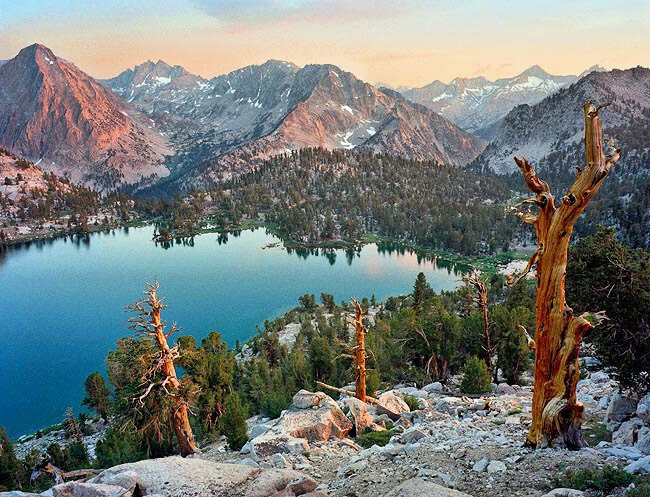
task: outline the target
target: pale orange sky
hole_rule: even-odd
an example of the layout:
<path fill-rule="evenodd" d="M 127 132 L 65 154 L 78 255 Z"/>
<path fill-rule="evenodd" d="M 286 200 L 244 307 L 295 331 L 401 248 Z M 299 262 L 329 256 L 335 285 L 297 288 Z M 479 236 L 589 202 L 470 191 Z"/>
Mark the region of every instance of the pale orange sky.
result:
<path fill-rule="evenodd" d="M 148 59 L 182 65 L 191 72 L 209 77 L 272 58 L 290 61 L 300 66 L 310 63 L 333 63 L 372 83 L 379 81 L 393 85 L 420 86 L 437 79 L 447 82 L 455 77 L 483 75 L 491 79 L 512 76 L 537 63 L 552 74 L 577 74 L 592 65 L 599 64 L 607 68 L 625 68 L 639 65 L 650 66 L 650 1 L 565 1 L 465 0 L 456 2 L 437 0 L 362 0 L 355 2 L 340 0 L 146 0 L 139 1 L 25 0 L 19 4 L 11 0 L 0 0 L 0 59 L 12 58 L 22 47 L 35 42 L 43 43 L 93 76 L 99 78 L 110 77 Z"/>

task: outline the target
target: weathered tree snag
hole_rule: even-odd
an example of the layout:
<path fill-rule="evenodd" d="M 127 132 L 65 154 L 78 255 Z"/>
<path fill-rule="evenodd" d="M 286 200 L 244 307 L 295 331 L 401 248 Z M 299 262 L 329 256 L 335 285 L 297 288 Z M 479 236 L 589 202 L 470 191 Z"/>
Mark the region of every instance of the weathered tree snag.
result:
<path fill-rule="evenodd" d="M 83 436 L 74 414 L 74 413 L 71 407 L 66 408 L 66 417 L 64 420 L 64 425 L 69 437 L 73 439 L 77 443 L 83 443 Z"/>
<path fill-rule="evenodd" d="M 355 316 L 354 320 L 355 332 L 354 363 L 355 371 L 355 397 L 361 401 L 366 402 L 366 376 L 367 378 L 366 365 L 365 335 L 366 331 L 363 322 L 363 316 L 366 312 L 362 308 L 357 299 L 352 299 L 355 309 Z"/>
<path fill-rule="evenodd" d="M 493 375 L 492 357 L 494 353 L 491 341 L 488 314 L 488 294 L 486 284 L 479 278 L 479 274 L 476 270 L 470 275 L 465 278 L 466 282 L 474 287 L 476 291 L 476 296 L 473 297 L 474 302 L 477 303 L 481 310 L 484 324 L 483 348 L 485 355 L 485 360 L 491 379 Z"/>
<path fill-rule="evenodd" d="M 98 475 L 103 470 L 95 469 L 82 469 L 65 472 L 52 464 L 47 458 L 39 457 L 31 471 L 30 482 L 32 485 L 37 478 L 43 474 L 51 475 L 56 485 L 63 483 L 68 479 L 72 478 L 76 479 L 80 478 L 85 479 L 89 477 Z"/>
<path fill-rule="evenodd" d="M 365 335 L 366 329 L 363 323 L 363 317 L 367 312 L 361 306 L 357 299 L 351 298 L 355 311 L 355 317 L 349 321 L 355 328 L 355 345 L 352 347 L 344 343 L 340 343 L 348 352 L 337 356 L 334 360 L 344 357 L 353 360 L 355 375 L 355 393 L 317 381 L 316 383 L 321 386 L 340 393 L 344 393 L 349 395 L 353 393 L 356 398 L 364 402 L 369 402 L 371 398 L 366 395 L 366 380 L 367 376 L 366 363 Z"/>
<path fill-rule="evenodd" d="M 530 271 L 535 264 L 537 277 L 534 387 L 532 409 L 532 423 L 526 442 L 528 446 L 541 447 L 550 445 L 557 441 L 572 449 L 583 447 L 581 424 L 584 407 L 576 398 L 576 386 L 579 379 L 578 354 L 583 333 L 592 328 L 605 316 L 601 313 L 585 313 L 577 317 L 565 301 L 565 277 L 569 242 L 575 223 L 592 197 L 596 194 L 610 170 L 620 157 L 620 149 L 615 149 L 608 143 L 608 156 L 603 153 L 602 125 L 598 115 L 602 107 L 587 101 L 584 105 L 586 163 L 584 170 L 577 168 L 577 178 L 557 208 L 548 184 L 537 177 L 535 171 L 526 159 L 514 158 L 522 172 L 529 190 L 535 194 L 537 198 L 526 200 L 521 204 L 535 204 L 539 211 L 537 215 L 519 212 L 517 217 L 535 227 L 539 247 L 528 262 L 524 273 L 515 278 L 508 278 L 508 283 L 512 286 Z"/>
<path fill-rule="evenodd" d="M 154 372 L 160 372 L 163 379 L 158 385 L 151 381 L 137 401 L 142 402 L 154 387 L 161 387 L 174 401 L 174 407 L 171 422 L 176 436 L 180 454 L 185 457 L 198 451 L 194 441 L 189 419 L 187 402 L 180 393 L 181 384 L 176 374 L 174 361 L 178 356 L 177 345 L 170 349 L 167 340 L 177 329 L 174 323 L 169 332 L 165 333 L 164 328 L 165 324 L 161 319 L 161 310 L 166 307 L 157 295 L 159 285 L 157 281 L 153 283 L 147 283 L 148 290 L 143 292 L 147 297 L 133 304 L 130 308 L 140 314 L 136 318 L 129 319 L 130 327 L 142 335 L 151 339 L 157 345 L 159 356 L 146 376 L 150 377 Z"/>

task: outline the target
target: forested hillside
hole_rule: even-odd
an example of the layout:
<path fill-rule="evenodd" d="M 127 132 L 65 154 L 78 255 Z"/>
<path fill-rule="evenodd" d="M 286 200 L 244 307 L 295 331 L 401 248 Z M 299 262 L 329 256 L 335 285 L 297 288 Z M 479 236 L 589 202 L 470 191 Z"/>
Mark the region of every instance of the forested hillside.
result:
<path fill-rule="evenodd" d="M 164 229 L 172 233 L 188 234 L 187 220 L 208 213 L 221 228 L 236 227 L 246 220 L 261 220 L 279 230 L 280 234 L 291 242 L 307 245 L 360 241 L 365 235 L 372 234 L 388 237 L 394 240 L 465 254 L 490 254 L 509 249 L 519 223 L 516 218 L 505 211 L 504 206 L 511 196 L 506 182 L 500 179 L 477 176 L 455 168 L 428 161 L 417 161 L 358 150 L 350 151 L 329 151 L 321 149 L 304 149 L 269 159 L 256 171 L 202 193 L 193 193 L 185 202 L 177 198 L 170 206 L 151 200 L 142 208 L 150 215 L 165 215 Z"/>
<path fill-rule="evenodd" d="M 133 203 L 129 198 L 117 195 L 102 197 L 98 191 L 72 183 L 67 178 L 58 176 L 52 172 L 46 172 L 31 162 L 0 147 L 0 244 L 26 238 L 54 236 L 69 233 L 88 233 L 90 229 L 106 228 L 127 222 L 134 213 L 130 211 Z"/>

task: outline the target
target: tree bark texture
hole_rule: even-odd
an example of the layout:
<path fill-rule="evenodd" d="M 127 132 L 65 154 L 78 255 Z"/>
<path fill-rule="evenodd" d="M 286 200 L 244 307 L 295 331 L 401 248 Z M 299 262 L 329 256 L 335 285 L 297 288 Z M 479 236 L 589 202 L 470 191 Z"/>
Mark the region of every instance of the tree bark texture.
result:
<path fill-rule="evenodd" d="M 578 355 L 583 334 L 605 316 L 601 313 L 585 313 L 577 317 L 565 301 L 565 278 L 569 243 L 575 223 L 589 202 L 598 191 L 612 167 L 620 158 L 620 149 L 615 149 L 608 143 L 607 156 L 603 151 L 602 124 L 598 116 L 602 107 L 587 101 L 584 105 L 586 163 L 584 169 L 578 167 L 575 181 L 557 208 L 548 184 L 538 178 L 528 160 L 515 157 L 515 161 L 522 172 L 528 189 L 537 196 L 522 203 L 537 205 L 538 214 L 517 212 L 521 220 L 535 226 L 538 248 L 530 259 L 524 272 L 516 278 L 509 278 L 508 284 L 513 285 L 523 277 L 535 266 L 537 280 L 534 385 L 532 411 L 532 424 L 527 437 L 527 446 L 544 447 L 558 442 L 573 450 L 584 446 L 581 429 L 584 406 L 576 399 L 576 386 L 579 380 Z"/>

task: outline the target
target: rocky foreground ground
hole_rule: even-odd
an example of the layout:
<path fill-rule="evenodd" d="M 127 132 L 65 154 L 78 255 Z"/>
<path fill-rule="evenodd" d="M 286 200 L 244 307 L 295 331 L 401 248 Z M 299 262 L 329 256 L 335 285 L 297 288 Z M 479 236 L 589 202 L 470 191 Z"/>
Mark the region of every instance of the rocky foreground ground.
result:
<path fill-rule="evenodd" d="M 185 459 L 174 457 L 123 465 L 105 471 L 89 483 L 66 483 L 47 492 L 56 497 L 132 496 L 137 495 L 192 496 L 358 497 L 479 496 L 589 496 L 589 492 L 555 489 L 554 478 L 562 475 L 567 468 L 581 469 L 616 465 L 634 474 L 650 474 L 650 395 L 638 401 L 618 394 L 616 382 L 599 370 L 579 384 L 579 398 L 585 403 L 588 416 L 585 425 L 589 447 L 573 452 L 558 448 L 532 450 L 522 447 L 530 421 L 531 388 L 499 384 L 493 393 L 476 398 L 465 397 L 436 383 L 424 387 L 398 386 L 379 395 L 379 405 L 367 405 L 347 395 L 336 401 L 322 392 L 299 391 L 294 397 L 292 405 L 275 421 L 256 417 L 249 419 L 250 441 L 238 452 L 228 451 L 223 440 L 204 447 L 200 456 Z M 352 436 L 358 433 L 388 429 L 393 429 L 389 444 L 363 449 Z M 404 401 L 406 395 L 416 398 L 419 408 L 412 411 Z M 622 495 L 625 489 L 620 489 L 611 495 Z"/>

